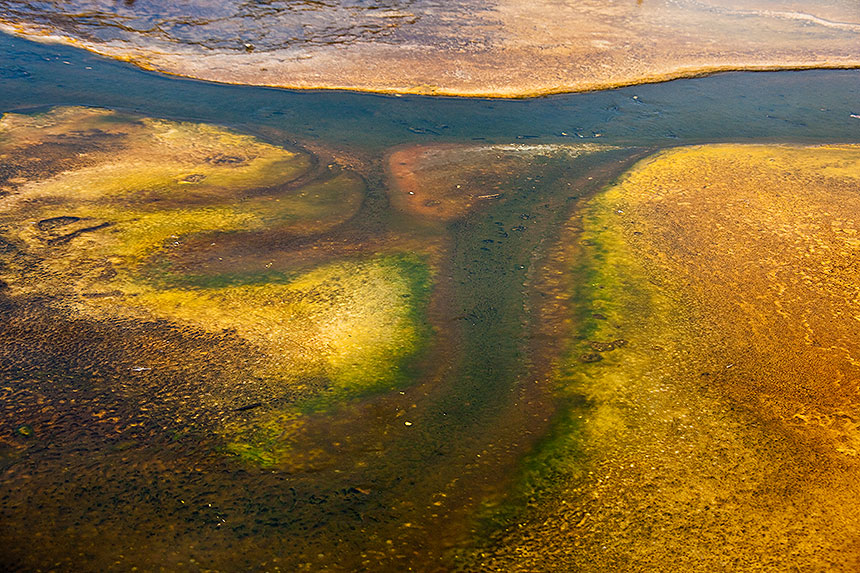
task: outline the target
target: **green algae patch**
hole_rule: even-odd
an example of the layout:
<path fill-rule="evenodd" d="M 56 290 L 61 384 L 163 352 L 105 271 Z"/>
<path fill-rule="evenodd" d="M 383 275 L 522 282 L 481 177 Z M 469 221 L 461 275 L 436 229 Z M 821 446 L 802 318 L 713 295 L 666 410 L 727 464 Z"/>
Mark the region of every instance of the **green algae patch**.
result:
<path fill-rule="evenodd" d="M 515 485 L 502 501 L 490 501 L 478 515 L 479 531 L 495 541 L 493 547 L 509 545 L 517 553 L 523 548 L 509 537 L 511 528 L 522 527 L 523 522 L 538 521 L 566 503 L 565 497 L 593 474 L 595 457 L 627 430 L 626 409 L 630 387 L 646 384 L 655 373 L 652 354 L 655 347 L 668 351 L 673 345 L 671 317 L 677 313 L 677 305 L 657 289 L 618 225 L 619 193 L 611 187 L 590 201 L 583 212 L 576 215 L 582 220 L 572 228 L 583 229 L 577 233 L 568 230 L 562 251 L 572 277 L 573 323 L 576 329 L 570 336 L 567 348 L 554 366 L 551 378 L 558 410 L 546 433 L 523 460 Z M 500 554 L 506 554 L 510 549 L 498 549 Z M 578 518 L 586 519 L 583 510 Z"/>
<path fill-rule="evenodd" d="M 228 449 L 246 459 L 269 466 L 286 464 L 295 468 L 314 455 L 294 446 L 305 416 L 322 413 L 350 399 L 397 388 L 408 382 L 410 362 L 425 345 L 429 337 L 429 328 L 424 317 L 430 291 L 430 268 L 416 256 L 401 255 L 332 264 L 305 273 L 282 285 L 232 287 L 210 291 L 214 303 L 178 304 L 174 296 L 186 297 L 185 291 L 155 296 L 168 314 L 181 307 L 184 320 L 199 321 L 202 313 L 208 312 L 216 328 L 233 328 L 244 338 L 265 349 L 272 360 L 259 375 L 284 388 L 293 398 L 280 404 L 266 407 L 244 420 L 228 424 L 223 431 L 230 441 Z"/>
<path fill-rule="evenodd" d="M 81 164 L 78 168 L 65 171 L 49 179 L 32 183 L 26 193 L 29 199 L 44 197 L 73 199 L 82 203 L 120 198 L 126 202 L 150 203 L 172 199 L 185 202 L 222 197 L 236 188 L 249 189 L 283 184 L 306 172 L 311 164 L 307 154 L 289 151 L 263 142 L 253 137 L 210 125 L 131 117 L 104 110 L 73 108 L 61 108 L 35 117 L 5 114 L 0 124 L 4 140 L 9 140 L 14 148 L 35 138 L 80 136 L 112 134 L 118 136 L 117 148 L 96 152 L 95 165 Z"/>
<path fill-rule="evenodd" d="M 347 171 L 342 171 L 282 194 L 275 198 L 261 199 L 258 203 L 253 203 L 248 207 L 259 213 L 265 223 L 272 226 L 286 226 L 295 232 L 305 230 L 312 232 L 341 223 L 356 213 L 364 194 L 364 181 L 357 174 Z M 276 204 L 270 205 L 273 200 Z"/>
<path fill-rule="evenodd" d="M 200 389 L 202 406 L 229 411 L 231 404 L 254 406 L 223 415 L 212 430 L 244 458 L 271 465 L 285 457 L 290 429 L 302 415 L 325 412 L 350 399 L 399 387 L 409 379 L 410 362 L 430 337 L 425 315 L 430 289 L 430 265 L 421 258 L 392 248 L 379 252 L 352 251 L 348 259 L 320 249 L 321 262 L 308 255 L 293 265 L 271 263 L 290 254 L 289 247 L 267 251 L 267 262 L 243 263 L 242 237 L 253 236 L 261 244 L 299 238 L 314 251 L 313 238 L 348 222 L 358 213 L 365 196 L 365 181 L 357 174 L 334 165 L 317 169 L 311 155 L 271 145 L 257 139 L 214 126 L 125 116 L 106 110 L 61 108 L 34 116 L 6 114 L 0 122 L 0 153 L 14 165 L 44 164 L 45 170 L 21 168 L 5 181 L 0 201 L 0 274 L 8 296 L 40 299 L 53 309 L 93 323 L 163 325 L 199 340 L 230 340 L 230 347 L 208 349 L 213 361 L 243 365 L 228 375 L 235 388 Z M 224 272 L 206 271 L 206 262 L 230 256 L 236 261 Z M 234 245 L 230 255 L 221 250 L 223 244 Z M 243 396 L 242 385 L 253 389 Z"/>
<path fill-rule="evenodd" d="M 408 257 L 382 257 L 363 261 L 344 261 L 321 267 L 286 280 L 211 288 L 175 288 L 153 289 L 147 286 L 129 286 L 126 292 L 129 302 L 128 313 L 142 313 L 211 331 L 230 330 L 259 347 L 266 349 L 273 361 L 263 369 L 266 376 L 288 379 L 325 378 L 332 391 L 343 394 L 360 393 L 369 389 L 390 386 L 394 378 L 390 367 L 413 352 L 422 336 L 416 317 L 428 294 L 428 272 L 425 265 Z M 110 301 L 111 312 L 116 312 L 117 302 Z"/>
<path fill-rule="evenodd" d="M 855 370 L 857 274 L 851 270 L 855 253 L 856 188 L 860 177 L 860 148 L 851 145 L 811 147 L 750 145 L 714 145 L 667 150 L 641 162 L 617 183 L 590 201 L 582 215 L 582 232 L 568 237 L 569 273 L 578 280 L 574 290 L 576 330 L 555 374 L 558 411 L 550 432 L 524 461 L 519 484 L 507 501 L 484 511 L 485 541 L 472 554 L 469 567 L 488 571 L 615 570 L 711 571 L 726 567 L 743 570 L 844 567 L 856 557 L 858 473 L 855 423 L 858 401 Z"/>
<path fill-rule="evenodd" d="M 23 168 L 6 179 L 2 204 L 4 239 L 28 254 L 10 262 L 10 269 L 21 263 L 18 276 L 8 275 L 8 283 L 19 292 L 43 290 L 43 282 L 58 279 L 52 288 L 68 291 L 69 275 L 76 277 L 77 289 L 116 290 L 124 282 L 136 282 L 154 260 L 180 256 L 175 247 L 202 242 L 196 236 L 214 239 L 225 233 L 275 230 L 298 236 L 325 231 L 349 220 L 361 206 L 364 194 L 364 181 L 352 172 L 329 169 L 302 185 L 291 183 L 309 172 L 313 160 L 307 153 L 287 150 L 216 126 L 129 117 L 102 109 L 60 108 L 34 117 L 6 113 L 0 121 L 0 154 L 14 166 L 33 162 L 39 169 Z M 40 282 L 24 277 L 40 265 Z"/>

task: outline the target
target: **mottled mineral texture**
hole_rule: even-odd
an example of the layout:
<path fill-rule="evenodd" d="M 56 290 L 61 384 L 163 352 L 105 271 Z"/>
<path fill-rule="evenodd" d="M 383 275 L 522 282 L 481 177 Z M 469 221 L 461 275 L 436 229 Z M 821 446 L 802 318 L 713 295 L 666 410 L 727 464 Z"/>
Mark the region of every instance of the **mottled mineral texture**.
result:
<path fill-rule="evenodd" d="M 256 138 L 212 125 L 127 116 L 108 110 L 67 107 L 35 115 L 4 114 L 0 120 L 0 285 L 10 304 L 35 304 L 31 321 L 49 334 L 55 325 L 54 313 L 91 325 L 120 325 L 153 333 L 167 325 L 173 333 L 200 340 L 208 362 L 228 370 L 214 385 L 201 384 L 182 415 L 193 419 L 229 404 L 259 406 L 240 418 L 214 422 L 211 430 L 223 436 L 230 451 L 265 464 L 274 464 L 283 448 L 279 441 L 297 415 L 296 404 L 317 411 L 348 397 L 389 389 L 403 380 L 398 369 L 426 337 L 419 311 L 428 285 L 428 269 L 419 256 L 393 250 L 325 249 L 325 234 L 350 220 L 359 210 L 366 191 L 362 177 L 333 165 L 322 166 L 309 153 L 268 144 Z M 137 341 L 129 335 L 102 335 L 114 351 L 137 360 L 136 372 L 183 370 L 190 353 L 180 345 Z M 77 334 L 48 336 L 54 348 L 73 356 L 90 336 L 82 326 Z M 256 242 L 270 245 L 264 260 L 247 252 Z M 0 352 L 20 360 L 21 349 L 10 342 Z M 156 362 L 147 357 L 149 343 L 160 347 Z M 104 353 L 99 361 L 107 364 L 120 359 Z"/>
<path fill-rule="evenodd" d="M 860 62 L 860 4 L 853 0 L 632 0 L 504 0 L 453 2 L 418 0 L 243 2 L 232 0 L 216 3 L 199 0 L 178 4 L 161 0 L 116 2 L 81 0 L 22 3 L 4 0 L 0 2 L 0 29 L 38 39 L 68 42 L 151 69 L 214 81 L 302 88 L 339 88 L 386 92 L 512 97 L 597 89 L 643 82 L 650 82 L 725 70 L 857 66 Z"/>
<path fill-rule="evenodd" d="M 858 568 L 858 505 L 860 386 L 860 281 L 857 274 L 860 146 L 811 146 L 713 145 L 665 151 L 641 163 L 616 185 L 594 199 L 583 218 L 584 235 L 569 244 L 574 272 L 583 279 L 576 293 L 582 307 L 578 335 L 558 371 L 558 392 L 568 411 L 556 420 L 556 431 L 529 458 L 520 493 L 525 512 L 496 510 L 495 517 L 508 524 L 471 567 L 486 571 L 765 571 L 769 570 L 850 571 Z M 625 344 L 584 365 L 579 356 L 594 349 L 594 343 L 621 337 Z"/>

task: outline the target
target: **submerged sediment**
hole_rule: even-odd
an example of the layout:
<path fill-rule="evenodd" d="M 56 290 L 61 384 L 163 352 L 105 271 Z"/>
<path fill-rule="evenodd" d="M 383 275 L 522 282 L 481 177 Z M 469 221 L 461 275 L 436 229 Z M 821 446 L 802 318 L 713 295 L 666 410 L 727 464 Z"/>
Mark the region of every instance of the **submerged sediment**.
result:
<path fill-rule="evenodd" d="M 460 541 L 476 503 L 507 485 L 506 476 L 543 426 L 548 405 L 533 377 L 544 377 L 552 322 L 542 320 L 545 293 L 529 290 L 546 259 L 545 249 L 578 193 L 594 190 L 628 166 L 636 150 L 588 145 L 518 145 L 422 146 L 406 171 L 418 190 L 434 186 L 447 209 L 443 217 L 414 210 L 396 181 L 402 178 L 383 157 L 371 162 L 315 142 L 314 153 L 212 125 L 142 117 L 101 109 L 59 108 L 27 115 L 9 112 L 0 121 L 0 151 L 7 167 L 0 173 L 0 362 L 2 409 L 9 422 L 0 427 L 0 470 L 10 492 L 1 505 L 6 565 L 36 569 L 44 564 L 180 568 L 192 558 L 223 568 L 357 569 L 376 567 L 404 569 L 424 561 L 447 569 L 446 550 Z M 26 541 L 36 536 L 44 540 L 38 553 Z M 436 186 L 449 177 L 461 187 Z M 349 157 L 349 168 L 334 157 Z"/>
<path fill-rule="evenodd" d="M 9 492 L 0 503 L 7 564 L 31 569 L 54 564 L 182 569 L 192 558 L 218 568 L 585 571 L 854 570 L 858 564 L 858 340 L 856 187 L 860 181 L 860 146 L 707 145 L 666 150 L 640 161 L 649 150 L 615 146 L 475 143 L 400 146 L 371 161 L 315 142 L 315 153 L 212 125 L 141 117 L 101 109 L 59 108 L 42 113 L 5 115 L 0 122 L 0 373 L 3 377 L 0 467 Z"/>
<path fill-rule="evenodd" d="M 60 312 L 82 321 L 157 325 L 165 322 L 190 337 L 212 337 L 212 361 L 237 368 L 214 387 L 201 387 L 177 414 L 186 417 L 207 409 L 239 408 L 254 400 L 267 402 L 255 411 L 211 422 L 210 430 L 222 436 L 230 451 L 269 465 L 276 463 L 290 420 L 297 417 L 299 406 L 315 399 L 318 408 L 357 395 L 388 389 L 404 380 L 397 370 L 427 338 L 422 316 L 429 286 L 429 269 L 419 254 L 356 250 L 342 256 L 322 249 L 298 262 L 285 251 L 268 253 L 268 260 L 242 256 L 245 243 L 274 238 L 311 241 L 355 217 L 364 199 L 364 184 L 360 176 L 332 165 L 316 168 L 311 154 L 264 143 L 259 139 L 214 126 L 134 117 L 100 109 L 60 108 L 32 116 L 6 114 L 0 121 L 0 150 L 11 166 L 3 175 L 0 200 L 3 251 L 0 271 L 5 295 L 16 301 L 43 299 L 46 313 Z M 183 360 L 169 344 L 162 351 L 161 368 Z M 241 355 L 251 352 L 255 362 L 250 368 Z M 228 332 L 236 344 L 215 341 Z M 274 419 L 281 420 L 279 429 L 266 431 Z M 254 380 L 255 391 L 247 389 L 248 378 Z M 141 373 L 154 369 L 143 361 Z M 57 339 L 58 347 L 75 341 Z"/>

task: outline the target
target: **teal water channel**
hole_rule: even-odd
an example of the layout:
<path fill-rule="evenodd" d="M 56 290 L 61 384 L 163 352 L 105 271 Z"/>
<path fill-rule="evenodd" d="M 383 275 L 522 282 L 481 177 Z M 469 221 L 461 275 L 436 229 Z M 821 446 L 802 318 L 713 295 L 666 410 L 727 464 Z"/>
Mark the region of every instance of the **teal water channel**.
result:
<path fill-rule="evenodd" d="M 328 161 L 357 169 L 367 186 L 363 205 L 339 231 L 322 238 L 329 258 L 381 236 L 434 245 L 432 286 L 424 320 L 430 342 L 403 370 L 406 377 L 393 391 L 356 396 L 311 417 L 298 449 L 321 453 L 318 463 L 260 466 L 227 454 L 205 424 L 233 415 L 234 410 L 197 412 L 184 424 L 173 419 L 178 407 L 249 366 L 240 361 L 208 360 L 200 348 L 233 341 L 186 338 L 167 322 L 143 325 L 74 319 L 37 299 L 19 300 L 0 291 L 0 373 L 4 399 L 0 432 L 11 446 L 0 449 L 0 566 L 5 570 L 189 570 L 442 571 L 469 567 L 469 544 L 480 532 L 475 517 L 485 502 L 497 503 L 516 482 L 518 463 L 549 427 L 556 408 L 548 382 L 553 361 L 572 335 L 562 310 L 549 308 L 560 293 L 550 280 L 558 270 L 554 257 L 563 229 L 583 200 L 612 182 L 637 160 L 659 148 L 721 141 L 827 143 L 860 142 L 860 71 L 732 73 L 608 91 L 523 100 L 458 99 L 316 91 L 307 92 L 215 84 L 162 76 L 71 48 L 0 36 L 0 112 L 33 113 L 55 106 L 92 106 L 150 117 L 220 124 L 274 143 L 309 150 Z M 606 145 L 599 153 L 576 155 L 540 154 L 528 165 L 495 177 L 492 161 L 471 181 L 505 197 L 451 220 L 430 222 L 394 209 L 388 200 L 387 153 L 417 144 L 579 145 L 585 142 Z M 137 352 L 152 345 L 185 357 L 186 362 L 168 373 L 129 374 Z M 107 436 L 81 412 L 105 410 L 137 427 Z M 301 244 L 259 240 L 229 248 L 286 257 Z M 267 397 L 234 391 L 235 404 L 266 405 Z"/>

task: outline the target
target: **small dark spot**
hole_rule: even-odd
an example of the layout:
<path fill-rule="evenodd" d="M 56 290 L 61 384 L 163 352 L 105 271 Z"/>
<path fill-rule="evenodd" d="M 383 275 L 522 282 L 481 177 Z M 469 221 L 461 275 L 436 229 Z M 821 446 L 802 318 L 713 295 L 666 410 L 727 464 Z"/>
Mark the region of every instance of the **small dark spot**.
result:
<path fill-rule="evenodd" d="M 183 182 L 196 183 L 201 181 L 205 179 L 207 175 L 201 174 L 190 174 L 182 179 Z"/>
<path fill-rule="evenodd" d="M 573 394 L 570 398 L 570 406 L 580 408 L 591 406 L 593 404 L 593 400 L 586 395 L 578 392 Z"/>
<path fill-rule="evenodd" d="M 207 162 L 215 165 L 236 164 L 242 163 L 246 160 L 242 157 L 219 154 L 217 155 L 211 156 L 206 159 Z"/>
<path fill-rule="evenodd" d="M 235 412 L 239 412 L 246 411 L 257 408 L 262 406 L 262 403 L 258 402 L 257 402 L 255 403 L 254 403 L 238 407 L 233 410 Z"/>
<path fill-rule="evenodd" d="M 17 251 L 16 247 L 10 242 L 1 237 L 0 238 L 0 253 L 11 253 Z"/>
<path fill-rule="evenodd" d="M 629 342 L 625 339 L 617 339 L 613 341 L 612 340 L 612 344 L 616 347 L 614 348 L 620 348 L 626 346 Z"/>
<path fill-rule="evenodd" d="M 108 280 L 112 279 L 116 277 L 118 273 L 109 262 L 106 267 L 99 273 L 99 278 L 103 280 Z"/>
<path fill-rule="evenodd" d="M 42 231 L 48 231 L 63 227 L 81 220 L 79 217 L 69 216 L 59 216 L 57 217 L 49 218 L 41 220 L 37 223 L 37 228 Z"/>
<path fill-rule="evenodd" d="M 11 67 L 6 67 L 0 68 L 0 78 L 5 79 L 20 79 L 29 78 L 31 74 L 24 68 L 20 66 L 15 66 Z"/>
<path fill-rule="evenodd" d="M 589 344 L 590 347 L 597 352 L 608 352 L 614 350 L 616 347 L 614 343 L 610 342 L 590 341 Z"/>
<path fill-rule="evenodd" d="M 442 203 L 439 201 L 434 199 L 430 199 L 423 202 L 424 206 L 429 207 L 434 207 L 439 205 Z"/>
<path fill-rule="evenodd" d="M 601 355 L 597 353 L 585 353 L 580 356 L 579 359 L 581 362 L 588 363 L 592 363 L 601 361 L 603 359 Z"/>
<path fill-rule="evenodd" d="M 595 313 L 591 315 L 594 319 L 601 320 L 607 320 L 607 317 L 604 315 L 599 313 Z"/>
<path fill-rule="evenodd" d="M 34 430 L 32 426 L 24 424 L 15 429 L 15 434 L 21 437 L 28 438 L 34 436 Z"/>
<path fill-rule="evenodd" d="M 134 440 L 125 440 L 111 447 L 111 451 L 123 451 L 131 449 L 138 445 L 138 442 Z"/>
<path fill-rule="evenodd" d="M 117 290 L 111 290 L 113 291 L 100 292 L 82 293 L 81 296 L 85 298 L 92 299 L 105 298 L 120 297 L 124 297 L 124 292 Z"/>
<path fill-rule="evenodd" d="M 85 233 L 99 230 L 107 227 L 111 225 L 111 223 L 106 222 L 98 225 L 77 230 L 71 233 L 50 239 L 47 241 L 49 245 L 53 245 L 64 244 Z"/>

